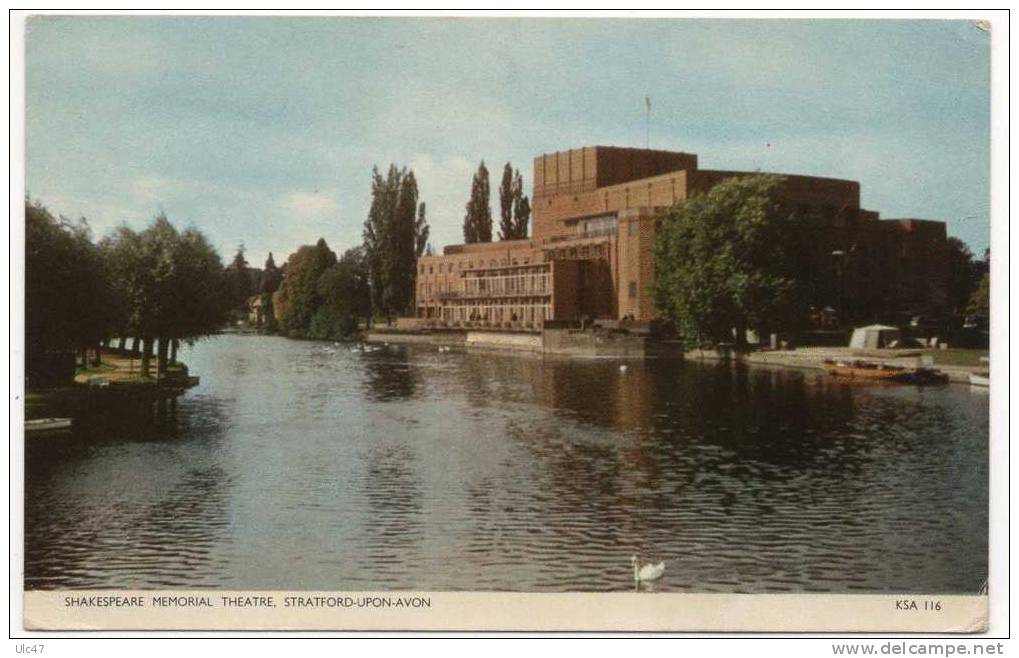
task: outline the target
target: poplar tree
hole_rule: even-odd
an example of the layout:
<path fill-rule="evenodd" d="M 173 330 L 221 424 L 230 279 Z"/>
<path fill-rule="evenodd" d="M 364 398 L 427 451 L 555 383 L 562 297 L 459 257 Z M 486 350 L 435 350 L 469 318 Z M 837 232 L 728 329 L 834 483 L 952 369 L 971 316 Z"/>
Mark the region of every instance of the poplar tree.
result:
<path fill-rule="evenodd" d="M 416 260 L 424 251 L 429 233 L 424 204 L 419 204 L 419 192 L 413 171 L 391 164 L 385 178 L 381 175 L 377 167 L 373 168 L 372 201 L 364 227 L 363 238 L 364 258 L 368 273 L 373 308 L 387 317 L 404 313 L 410 308 L 414 298 Z"/>
<path fill-rule="evenodd" d="M 418 207 L 418 213 L 415 228 L 416 256 L 421 257 L 425 252 L 427 247 L 430 230 L 426 217 L 426 204 L 422 201 Z"/>
<path fill-rule="evenodd" d="M 499 239 L 504 240 L 516 239 L 517 235 L 513 214 L 515 197 L 514 174 L 511 164 L 507 162 L 504 167 L 502 178 L 499 190 L 500 212 Z"/>
<path fill-rule="evenodd" d="M 464 239 L 466 243 L 491 242 L 492 236 L 492 218 L 490 204 L 490 196 L 489 173 L 482 160 L 472 182 L 471 196 L 466 205 L 466 210 L 463 227 L 464 231 Z"/>
<path fill-rule="evenodd" d="M 518 170 L 514 177 L 512 189 L 513 211 L 513 234 L 516 239 L 525 239 L 528 234 L 528 227 L 531 210 L 528 197 L 523 194 L 523 180 Z"/>

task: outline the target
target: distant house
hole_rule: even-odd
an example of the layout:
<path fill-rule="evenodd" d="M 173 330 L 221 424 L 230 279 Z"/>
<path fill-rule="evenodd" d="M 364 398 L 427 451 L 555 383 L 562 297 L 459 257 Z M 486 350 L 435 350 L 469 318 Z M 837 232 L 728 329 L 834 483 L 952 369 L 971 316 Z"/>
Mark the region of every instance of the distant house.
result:
<path fill-rule="evenodd" d="M 256 295 L 248 298 L 248 322 L 257 326 L 262 326 L 265 320 L 265 310 L 262 295 Z"/>

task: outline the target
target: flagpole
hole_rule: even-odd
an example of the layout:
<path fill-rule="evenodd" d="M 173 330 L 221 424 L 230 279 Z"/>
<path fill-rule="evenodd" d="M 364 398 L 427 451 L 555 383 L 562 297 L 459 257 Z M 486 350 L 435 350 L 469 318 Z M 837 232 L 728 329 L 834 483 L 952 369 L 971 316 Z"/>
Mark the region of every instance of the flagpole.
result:
<path fill-rule="evenodd" d="M 651 102 L 650 97 L 646 95 L 645 97 L 646 117 L 646 149 L 649 150 L 650 149 L 649 142 L 649 126 L 650 120 Z"/>

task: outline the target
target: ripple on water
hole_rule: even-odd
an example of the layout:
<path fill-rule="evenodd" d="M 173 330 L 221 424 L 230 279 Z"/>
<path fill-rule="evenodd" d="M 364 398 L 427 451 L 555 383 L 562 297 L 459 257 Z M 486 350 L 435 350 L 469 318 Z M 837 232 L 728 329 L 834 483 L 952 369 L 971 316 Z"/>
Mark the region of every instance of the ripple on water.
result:
<path fill-rule="evenodd" d="M 658 590 L 722 592 L 968 592 L 977 590 L 987 574 L 987 397 L 973 397 L 965 388 L 847 387 L 813 375 L 656 361 L 630 367 L 623 378 L 613 362 L 556 360 L 418 348 L 351 353 L 347 348 L 273 338 L 224 336 L 198 343 L 184 356 L 203 383 L 181 400 L 176 424 L 168 431 L 136 426 L 98 428 L 75 437 L 74 447 L 28 453 L 26 468 L 26 588 L 157 587 L 595 591 L 632 590 L 632 553 L 668 562 Z"/>

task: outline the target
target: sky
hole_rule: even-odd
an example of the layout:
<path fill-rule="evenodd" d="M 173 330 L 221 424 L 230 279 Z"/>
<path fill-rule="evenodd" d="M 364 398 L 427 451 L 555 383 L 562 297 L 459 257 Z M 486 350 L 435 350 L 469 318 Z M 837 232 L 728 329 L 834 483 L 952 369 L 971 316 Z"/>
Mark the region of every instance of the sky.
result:
<path fill-rule="evenodd" d="M 414 169 L 431 227 L 431 243 L 437 248 L 462 241 L 462 221 L 473 174 L 482 159 L 491 172 L 493 216 L 498 217 L 497 187 L 504 163 L 520 168 L 529 194 L 534 156 L 585 145 L 643 146 L 697 153 L 702 168 L 753 170 L 853 179 L 861 183 L 862 206 L 888 217 L 940 219 L 979 256 L 990 241 L 990 35 L 967 21 L 470 18 L 92 17 L 31 16 L 26 35 L 26 188 L 29 196 L 68 218 L 86 217 L 97 238 L 121 223 L 142 229 L 162 210 L 177 226 L 198 226 L 228 261 L 243 242 L 251 265 L 260 267 L 271 250 L 278 264 L 301 245 L 323 238 L 338 253 L 359 243 L 370 200 L 371 169 L 394 163 Z M 645 95 L 652 99 L 649 129 L 645 134 Z"/>

